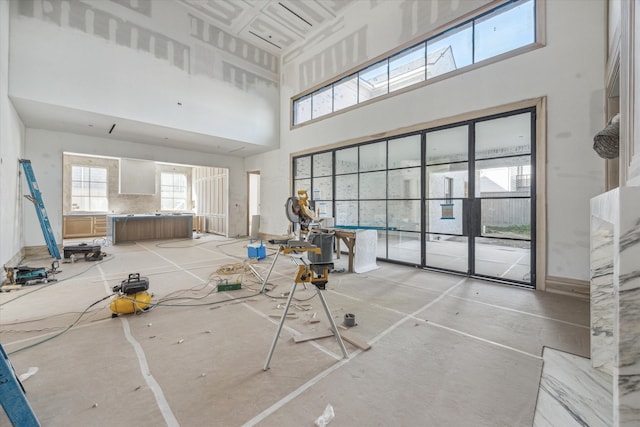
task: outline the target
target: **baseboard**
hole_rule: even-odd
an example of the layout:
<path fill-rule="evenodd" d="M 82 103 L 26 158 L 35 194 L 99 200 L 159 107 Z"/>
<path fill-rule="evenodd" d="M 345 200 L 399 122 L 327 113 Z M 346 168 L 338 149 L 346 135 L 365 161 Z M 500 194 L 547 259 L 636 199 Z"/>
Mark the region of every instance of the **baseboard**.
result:
<path fill-rule="evenodd" d="M 588 281 L 566 278 L 551 276 L 547 276 L 546 281 L 546 286 L 545 290 L 548 292 L 572 296 L 578 298 L 588 300 L 590 299 L 590 282 Z"/>

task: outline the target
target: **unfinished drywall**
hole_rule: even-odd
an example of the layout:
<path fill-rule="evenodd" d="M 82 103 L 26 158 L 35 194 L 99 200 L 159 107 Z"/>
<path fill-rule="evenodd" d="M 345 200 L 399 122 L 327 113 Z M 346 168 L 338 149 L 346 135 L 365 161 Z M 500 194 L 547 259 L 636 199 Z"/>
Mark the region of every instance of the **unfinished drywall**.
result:
<path fill-rule="evenodd" d="M 23 191 L 28 190 L 21 186 L 20 174 L 21 168 L 19 162 L 23 148 L 25 129 L 8 96 L 9 19 L 9 2 L 0 1 L 0 184 L 0 234 L 2 241 L 0 245 L 0 265 L 16 265 L 20 260 L 21 249 L 23 245 L 22 224 Z M 4 270 L 0 270 L 0 276 L 4 278 Z"/>
<path fill-rule="evenodd" d="M 192 151 L 153 146 L 126 141 L 91 137 L 75 134 L 28 128 L 26 132 L 25 157 L 31 159 L 36 177 L 40 187 L 56 240 L 61 241 L 62 231 L 63 199 L 63 152 L 81 152 L 88 155 L 132 158 L 197 166 L 229 168 L 229 237 L 243 236 L 247 235 L 246 182 L 243 160 L 239 158 Z M 45 244 L 34 209 L 24 211 L 24 246 L 41 246 Z"/>
<path fill-rule="evenodd" d="M 280 150 L 247 159 L 247 170 L 260 169 L 262 178 L 262 232 L 279 233 L 286 231 L 288 224 L 281 208 L 290 191 L 290 154 L 301 151 L 360 138 L 409 126 L 542 96 L 547 96 L 547 159 L 537 159 L 547 163 L 547 275 L 583 280 L 589 279 L 589 199 L 604 190 L 604 165 L 591 148 L 592 137 L 604 124 L 604 65 L 606 12 L 604 0 L 586 2 L 570 1 L 546 1 L 546 46 L 499 62 L 343 113 L 327 119 L 291 130 L 289 120 L 290 98 L 306 89 L 300 82 L 313 83 L 316 79 L 307 80 L 301 75 L 306 69 L 304 62 L 311 60 L 313 51 L 320 54 L 339 40 L 359 30 L 366 21 L 366 57 L 371 58 L 382 53 L 378 46 L 390 48 L 402 38 L 405 22 L 402 11 L 412 1 L 380 2 L 368 13 L 360 17 L 345 16 L 344 26 L 330 37 L 308 48 L 305 54 L 285 65 L 282 89 L 281 114 L 282 141 Z M 438 8 L 456 3 L 438 2 Z M 580 8 L 580 20 L 575 19 L 576 8 Z M 422 32 L 427 33 L 432 27 L 425 24 Z M 329 69 L 319 74 L 329 77 Z M 461 9 L 467 2 L 457 2 Z M 418 22 L 432 22 L 428 17 Z"/>
<path fill-rule="evenodd" d="M 284 83 L 295 92 L 300 92 L 332 78 L 377 56 L 422 37 L 437 28 L 490 2 L 489 0 L 403 0 L 394 2 L 374 1 L 360 1 L 355 8 L 347 9 L 345 16 L 341 17 L 318 33 L 303 45 L 283 55 L 283 68 L 286 79 Z"/>
<path fill-rule="evenodd" d="M 264 146 L 277 147 L 279 126 L 278 62 L 276 57 L 205 23 L 181 3 L 172 1 L 134 2 L 47 0 L 49 1 L 23 0 L 11 3 L 10 95 L 16 98 L 92 112 L 135 121 Z"/>

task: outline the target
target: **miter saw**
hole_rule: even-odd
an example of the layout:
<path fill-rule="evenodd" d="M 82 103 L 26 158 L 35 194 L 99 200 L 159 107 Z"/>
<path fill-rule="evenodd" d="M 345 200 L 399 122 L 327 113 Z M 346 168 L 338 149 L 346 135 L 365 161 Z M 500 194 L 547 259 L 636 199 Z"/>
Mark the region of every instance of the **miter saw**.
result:
<path fill-rule="evenodd" d="M 294 235 L 295 233 L 295 225 L 299 224 L 301 234 L 306 234 L 311 227 L 317 224 L 315 212 L 315 203 L 313 200 L 309 200 L 308 194 L 306 190 L 298 190 L 297 192 L 298 196 L 289 197 L 286 202 L 285 207 L 285 212 L 289 221 L 294 224 Z"/>
<path fill-rule="evenodd" d="M 269 240 L 270 243 L 281 245 L 278 254 L 282 252 L 288 254 L 307 252 L 307 259 L 304 265 L 299 265 L 299 271 L 295 281 L 299 283 L 310 282 L 322 290 L 327 281 L 329 270 L 333 268 L 331 257 L 333 235 L 326 233 L 316 233 L 314 229 L 320 225 L 314 212 L 315 202 L 309 199 L 307 190 L 297 190 L 297 196 L 289 197 L 285 204 L 285 213 L 288 219 L 293 225 L 294 238 L 283 240 Z M 326 235 L 331 239 L 328 245 L 322 244 L 318 245 L 319 238 Z M 266 279 L 263 283 L 263 290 L 266 283 Z M 298 233 L 296 233 L 296 224 L 298 228 Z M 323 250 L 328 253 L 323 254 Z M 274 263 L 277 258 L 277 254 Z"/>

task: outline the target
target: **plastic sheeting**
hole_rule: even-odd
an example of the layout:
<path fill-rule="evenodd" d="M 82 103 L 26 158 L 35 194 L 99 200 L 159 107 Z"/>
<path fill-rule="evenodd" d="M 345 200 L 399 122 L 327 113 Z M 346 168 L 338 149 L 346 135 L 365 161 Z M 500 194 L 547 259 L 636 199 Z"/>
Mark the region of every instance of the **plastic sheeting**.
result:
<path fill-rule="evenodd" d="M 378 268 L 376 263 L 377 251 L 377 243 L 378 239 L 376 230 L 356 230 L 355 252 L 354 257 L 353 268 L 355 273 L 364 273 Z"/>

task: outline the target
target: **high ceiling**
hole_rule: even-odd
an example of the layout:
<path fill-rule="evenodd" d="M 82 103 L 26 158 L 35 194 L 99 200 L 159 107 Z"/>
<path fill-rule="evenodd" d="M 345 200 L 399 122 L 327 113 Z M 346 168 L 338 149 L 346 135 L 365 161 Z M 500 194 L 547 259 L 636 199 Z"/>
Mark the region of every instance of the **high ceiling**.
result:
<path fill-rule="evenodd" d="M 334 20 L 349 6 L 355 4 L 355 0 L 177 0 L 191 13 L 201 18 L 208 23 L 278 56 L 300 45 Z M 81 111 L 58 105 L 45 104 L 30 100 L 13 98 L 13 102 L 22 120 L 27 127 L 73 133 L 104 138 L 108 138 L 211 153 L 244 157 L 269 150 L 274 147 L 263 146 L 146 123 L 85 111 Z"/>
<path fill-rule="evenodd" d="M 335 19 L 345 7 L 354 3 L 353 0 L 180 0 L 185 5 L 215 26 L 220 28 L 270 52 L 279 55 L 288 49 L 301 43 L 312 34 L 323 24 Z"/>

